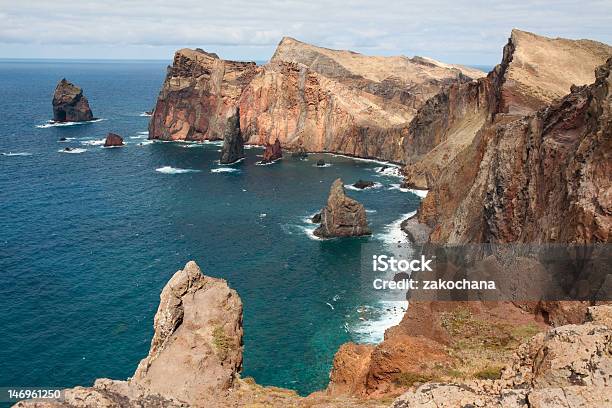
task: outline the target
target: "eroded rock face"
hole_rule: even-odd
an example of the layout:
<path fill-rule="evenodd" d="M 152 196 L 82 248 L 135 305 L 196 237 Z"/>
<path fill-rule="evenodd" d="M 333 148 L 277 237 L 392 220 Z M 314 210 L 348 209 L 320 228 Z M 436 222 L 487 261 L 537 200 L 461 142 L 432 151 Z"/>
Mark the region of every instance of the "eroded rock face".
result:
<path fill-rule="evenodd" d="M 244 143 L 241 132 L 240 127 L 239 113 L 237 110 L 233 115 L 228 118 L 224 133 L 223 144 L 220 159 L 220 164 L 230 164 L 244 158 Z"/>
<path fill-rule="evenodd" d="M 434 228 L 429 240 L 442 243 L 491 242 L 555 242 L 578 243 L 609 242 L 612 228 L 612 212 L 607 193 L 612 187 L 609 175 L 612 171 L 612 162 L 609 156 L 612 148 L 610 100 L 610 71 L 612 63 L 610 60 L 598 69 L 595 84 L 583 87 L 573 87 L 571 93 L 535 113 L 508 122 L 498 121 L 480 131 L 474 141 L 454 163 L 442 172 L 435 187 L 424 200 L 419 220 Z"/>
<path fill-rule="evenodd" d="M 124 146 L 123 138 L 120 136 L 116 134 L 112 133 L 108 133 L 108 134 L 105 140 L 104 147 L 115 147 Z"/>
<path fill-rule="evenodd" d="M 359 202 L 345 195 L 344 185 L 342 179 L 336 179 L 332 185 L 328 199 L 327 204 L 323 209 L 321 213 L 320 225 L 313 233 L 321 238 L 344 237 L 370 235 L 371 233 L 367 223 L 365 208 Z"/>
<path fill-rule="evenodd" d="M 217 55 L 200 50 L 182 49 L 175 53 L 173 63 L 169 68 L 149 125 L 149 138 L 167 140 L 211 140 L 223 138 L 228 117 L 234 112 L 243 89 L 251 80 L 258 70 L 255 62 L 238 62 L 219 59 Z"/>
<path fill-rule="evenodd" d="M 154 334 L 148 356 L 141 361 L 131 379 L 127 381 L 100 379 L 96 381 L 93 387 L 77 387 L 66 391 L 66 400 L 72 407 L 129 407 L 226 406 L 219 402 L 227 397 L 228 391 L 235 383 L 242 366 L 242 303 L 236 292 L 228 287 L 224 280 L 203 275 L 195 262 L 188 262 L 184 269 L 177 271 L 165 286 L 160 296 L 160 304 L 154 319 Z M 18 407 L 54 407 L 63 405 L 54 403 L 45 404 L 21 402 Z"/>
<path fill-rule="evenodd" d="M 265 149 L 263 154 L 262 163 L 271 163 L 282 158 L 282 149 L 280 141 L 277 138 L 274 143 L 270 144 L 266 144 Z"/>
<path fill-rule="evenodd" d="M 150 126 L 150 137 L 154 139 L 181 140 L 221 138 L 227 111 L 240 107 L 240 125 L 245 143 L 265 145 L 278 140 L 289 149 L 303 148 L 308 151 L 326 151 L 403 162 L 405 154 L 404 150 L 412 147 L 403 143 L 410 121 L 423 103 L 445 86 L 483 76 L 482 72 L 468 68 L 443 64 L 426 58 L 386 57 L 371 57 L 351 52 L 325 49 L 285 38 L 279 45 L 273 58 L 268 64 L 257 68 L 254 64 L 220 60 L 216 55 L 187 49 L 178 51 L 164 83 Z"/>
<path fill-rule="evenodd" d="M 53 107 L 53 120 L 57 122 L 80 122 L 93 120 L 94 118 L 87 99 L 83 94 L 82 89 L 63 78 L 57 85 L 54 94 L 52 103 Z"/>
<path fill-rule="evenodd" d="M 204 276 L 194 262 L 189 262 L 183 270 L 177 272 L 170 280 L 160 295 L 160 304 L 154 320 L 155 332 L 148 356 L 141 361 L 132 378 L 132 383 L 137 384 L 149 393 L 155 393 L 189 402 L 204 401 L 215 393 L 221 393 L 231 387 L 242 366 L 242 304 L 236 292 L 229 288 L 224 280 Z"/>

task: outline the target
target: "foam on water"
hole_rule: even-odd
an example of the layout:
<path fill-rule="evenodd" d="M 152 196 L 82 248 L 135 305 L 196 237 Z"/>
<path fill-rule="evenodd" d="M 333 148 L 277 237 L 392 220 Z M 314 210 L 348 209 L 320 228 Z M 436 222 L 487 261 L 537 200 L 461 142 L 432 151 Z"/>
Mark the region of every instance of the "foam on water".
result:
<path fill-rule="evenodd" d="M 164 167 L 157 168 L 155 171 L 165 174 L 182 174 L 187 173 L 200 172 L 200 170 L 193 169 L 189 169 L 177 168 L 169 166 L 162 166 Z"/>
<path fill-rule="evenodd" d="M 326 163 L 322 165 L 320 165 L 314 164 L 313 167 L 322 168 L 332 167 L 331 166 L 333 165 L 330 163 Z"/>
<path fill-rule="evenodd" d="M 224 167 L 219 167 L 221 168 L 211 169 L 210 172 L 213 173 L 229 173 L 238 172 L 239 170 L 234 168 Z"/>
<path fill-rule="evenodd" d="M 399 166 L 392 164 L 388 164 L 384 166 L 386 167 L 378 167 L 371 169 L 374 171 L 379 175 L 393 177 L 403 178 L 403 175 Z"/>
<path fill-rule="evenodd" d="M 102 118 L 98 118 L 100 119 L 95 119 L 90 121 L 76 122 L 60 122 L 48 121 L 47 123 L 34 126 L 37 128 L 42 128 L 63 127 L 70 126 L 81 125 L 98 122 L 99 122 L 105 119 Z"/>
<path fill-rule="evenodd" d="M 356 342 L 363 343 L 377 344 L 384 340 L 384 334 L 387 329 L 400 323 L 408 307 L 408 301 L 381 301 L 376 302 L 373 306 L 361 306 L 357 312 L 361 315 L 359 320 L 352 325 L 348 324 L 345 326 Z"/>
<path fill-rule="evenodd" d="M 99 146 L 104 145 L 105 141 L 105 139 L 101 139 L 95 140 L 91 139 L 93 140 L 84 140 L 80 142 L 82 145 L 93 146 Z"/>
<path fill-rule="evenodd" d="M 152 114 L 147 112 L 143 112 L 139 114 L 139 116 L 144 117 L 151 117 L 152 115 Z"/>
<path fill-rule="evenodd" d="M 81 148 L 72 148 L 71 150 L 67 150 L 63 149 L 57 151 L 61 153 L 74 154 L 78 154 L 83 153 L 87 151 L 87 149 Z"/>
<path fill-rule="evenodd" d="M 347 189 L 355 191 L 371 190 L 376 189 L 383 187 L 383 184 L 376 182 L 375 182 L 373 186 L 363 188 L 363 189 L 355 187 L 354 185 L 350 184 L 346 184 L 343 186 Z"/>
<path fill-rule="evenodd" d="M 407 243 L 407 237 L 405 233 L 401 228 L 401 224 L 404 220 L 413 216 L 417 213 L 415 211 L 408 213 L 404 214 L 397 219 L 391 223 L 385 226 L 385 232 L 378 236 L 379 239 L 387 244 L 392 245 L 399 243 Z"/>
<path fill-rule="evenodd" d="M 3 156 L 7 156 L 11 157 L 20 156 L 31 156 L 32 154 L 33 153 L 25 152 L 12 152 L 4 153 L 4 152 L 0 154 Z"/>
<path fill-rule="evenodd" d="M 425 198 L 428 194 L 428 190 L 404 188 L 399 184 L 391 184 L 388 190 L 398 190 L 402 192 L 409 192 L 414 194 L 421 198 Z"/>

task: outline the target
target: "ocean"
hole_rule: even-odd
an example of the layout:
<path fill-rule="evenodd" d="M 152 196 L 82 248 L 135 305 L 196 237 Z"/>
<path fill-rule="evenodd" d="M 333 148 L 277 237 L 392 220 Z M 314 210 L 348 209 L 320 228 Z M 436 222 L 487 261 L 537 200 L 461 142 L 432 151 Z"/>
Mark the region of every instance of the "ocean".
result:
<path fill-rule="evenodd" d="M 244 376 L 252 376 L 260 384 L 291 388 L 303 395 L 326 386 L 334 354 L 344 341 L 380 342 L 384 328 L 401 319 L 401 313 L 387 311 L 388 307 L 366 298 L 359 288 L 361 246 L 365 243 L 384 249 L 398 237 L 401 217 L 416 210 L 420 197 L 399 189 L 399 177 L 378 173 L 379 163 L 331 155 L 311 155 L 304 161 L 287 156 L 274 165 L 256 166 L 260 148 L 248 148 L 246 160 L 235 166 L 218 166 L 220 144 L 151 143 L 146 140 L 148 119 L 142 112 L 152 109 L 164 77 L 167 62 L 120 61 L 0 60 L 0 287 L 0 386 L 41 386 L 68 387 L 91 384 L 96 377 L 124 379 L 132 375 L 138 363 L 148 353 L 160 291 L 173 273 L 194 259 L 207 275 L 222 277 L 240 294 L 244 305 Z M 364 204 L 374 235 L 369 238 L 318 241 L 311 236 L 314 226 L 306 220 L 324 205 L 332 181 L 339 176 L 348 184 L 364 178 L 378 183 L 375 189 L 346 192 Z M 56 83 L 64 77 L 83 88 L 98 122 L 65 126 L 50 126 L 52 96 Z M 107 149 L 100 144 L 110 130 L 123 136 L 127 147 Z M 320 169 L 314 165 L 320 157 L 332 165 Z M 61 152 L 66 147 L 78 148 L 70 153 Z"/>

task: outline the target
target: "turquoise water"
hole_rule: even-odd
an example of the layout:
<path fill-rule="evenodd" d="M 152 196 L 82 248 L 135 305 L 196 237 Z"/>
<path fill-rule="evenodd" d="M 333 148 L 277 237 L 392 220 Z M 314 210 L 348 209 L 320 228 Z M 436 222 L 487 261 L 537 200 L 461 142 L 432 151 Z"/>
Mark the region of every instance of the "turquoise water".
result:
<path fill-rule="evenodd" d="M 272 166 L 256 166 L 260 149 L 248 149 L 246 160 L 229 171 L 218 172 L 219 145 L 211 144 L 197 146 L 169 143 L 145 144 L 148 118 L 139 115 L 153 106 L 166 71 L 163 62 L 68 62 L 0 61 L 0 186 L 0 328 L 0 386 L 60 386 L 89 385 L 97 377 L 127 378 L 147 353 L 160 291 L 172 274 L 193 258 L 207 274 L 224 278 L 239 292 L 244 304 L 244 374 L 263 384 L 292 388 L 303 394 L 325 387 L 334 353 L 343 341 L 373 341 L 382 333 L 376 319 L 377 305 L 361 297 L 357 282 L 362 242 L 385 247 L 393 221 L 417 208 L 418 196 L 396 189 L 399 179 L 374 172 L 379 164 L 326 155 L 311 155 L 306 162 L 288 157 Z M 337 176 L 349 183 L 363 177 L 381 183 L 379 189 L 347 192 L 365 204 L 374 234 L 373 238 L 323 241 L 313 240 L 306 231 L 313 226 L 303 220 L 324 205 L 330 184 Z M 64 76 L 83 87 L 99 122 L 75 126 L 42 127 L 51 116 L 50 102 L 56 82 Z M 124 135 L 127 147 L 107 150 L 96 144 L 109 130 Z M 86 149 L 83 153 L 70 154 L 57 152 L 67 146 Z M 320 156 L 333 165 L 324 169 L 313 166 Z M 360 312 L 365 304 L 374 307 L 366 320 Z M 57 142 L 60 137 L 70 138 L 68 142 Z"/>

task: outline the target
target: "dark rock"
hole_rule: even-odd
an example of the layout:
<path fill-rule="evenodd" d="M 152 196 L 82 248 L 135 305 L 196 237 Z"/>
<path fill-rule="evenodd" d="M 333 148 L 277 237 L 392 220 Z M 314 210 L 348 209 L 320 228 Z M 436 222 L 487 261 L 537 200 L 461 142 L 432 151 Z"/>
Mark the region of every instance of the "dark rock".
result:
<path fill-rule="evenodd" d="M 362 180 L 360 179 L 354 184 L 352 185 L 356 188 L 363 189 L 371 187 L 373 187 L 375 183 L 371 181 Z"/>
<path fill-rule="evenodd" d="M 145 115 L 150 116 L 153 114 L 153 110 L 148 110 L 150 111 L 145 111 Z"/>
<path fill-rule="evenodd" d="M 379 173 L 382 173 L 390 167 L 386 165 L 382 165 L 378 170 Z"/>
<path fill-rule="evenodd" d="M 58 140 L 61 142 L 67 141 L 67 138 L 66 137 L 62 137 Z"/>
<path fill-rule="evenodd" d="M 221 151 L 220 164 L 228 164 L 233 163 L 243 158 L 244 158 L 244 143 L 240 128 L 240 120 L 239 111 L 238 108 L 233 115 L 229 117 L 224 131 L 223 146 Z"/>
<path fill-rule="evenodd" d="M 262 163 L 270 163 L 277 160 L 282 158 L 282 150 L 280 142 L 277 138 L 274 144 L 266 144 L 265 150 L 263 156 Z"/>
<path fill-rule="evenodd" d="M 116 134 L 112 133 L 108 133 L 104 145 L 104 147 L 115 147 L 124 146 L 123 139 L 122 137 Z"/>
<path fill-rule="evenodd" d="M 321 224 L 314 232 L 315 235 L 323 238 L 340 237 L 351 237 L 355 236 L 372 235 L 367 223 L 365 208 L 363 205 L 345 194 L 343 182 L 341 179 L 336 179 L 332 185 L 327 203 L 321 213 Z"/>
<path fill-rule="evenodd" d="M 64 147 L 64 151 L 71 151 L 74 149 L 70 147 L 66 147 L 65 149 Z"/>
<path fill-rule="evenodd" d="M 297 151 L 292 152 L 291 156 L 292 158 L 296 158 L 302 160 L 306 159 L 308 157 L 308 153 L 306 151 L 303 147 L 301 147 L 296 150 Z"/>
<path fill-rule="evenodd" d="M 326 163 L 325 162 L 323 159 L 319 159 L 316 164 L 318 167 L 322 167 L 325 166 Z"/>
<path fill-rule="evenodd" d="M 53 107 L 53 120 L 56 122 L 80 122 L 93 120 L 94 118 L 87 99 L 83 94 L 82 89 L 63 78 L 56 87 L 54 94 L 52 103 Z"/>
<path fill-rule="evenodd" d="M 311 222 L 313 223 L 320 224 L 321 222 L 321 213 L 317 213 L 311 218 Z"/>

